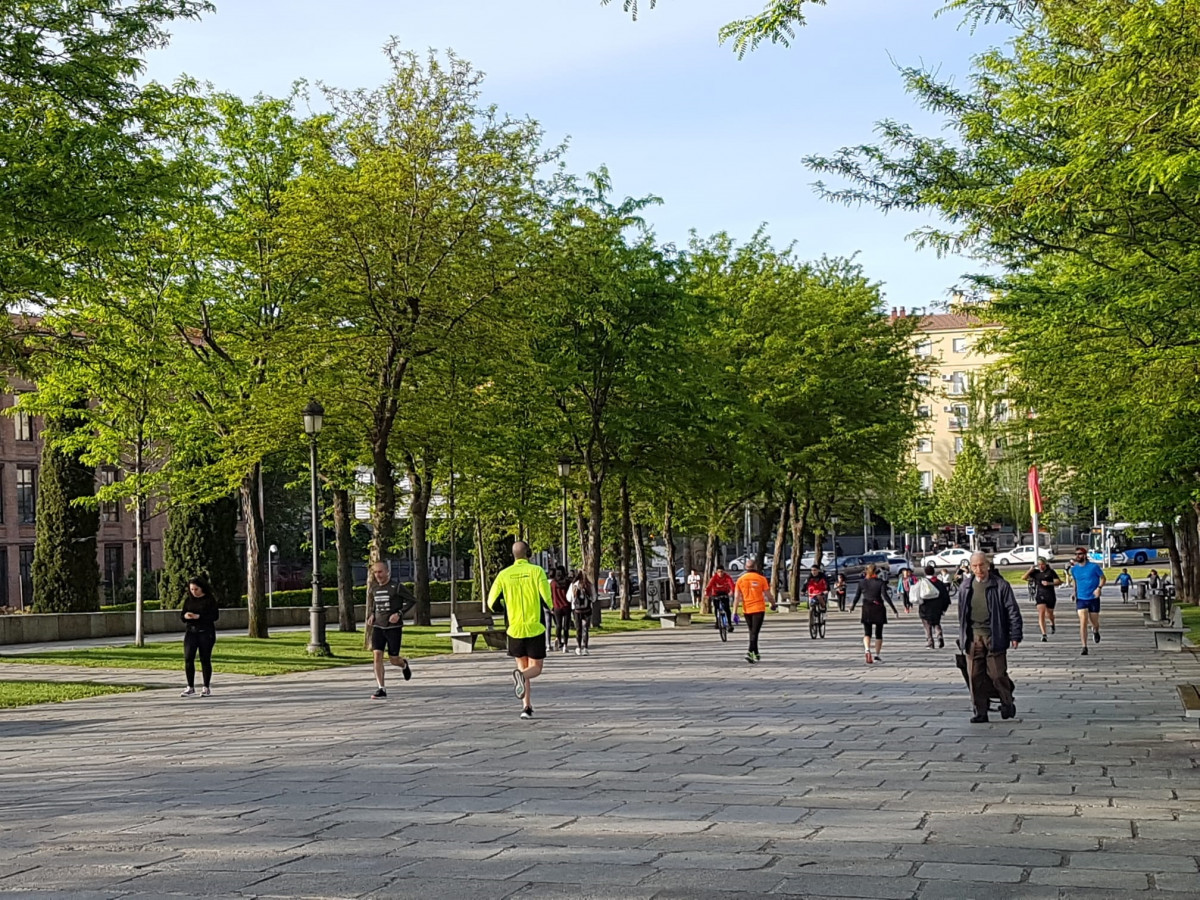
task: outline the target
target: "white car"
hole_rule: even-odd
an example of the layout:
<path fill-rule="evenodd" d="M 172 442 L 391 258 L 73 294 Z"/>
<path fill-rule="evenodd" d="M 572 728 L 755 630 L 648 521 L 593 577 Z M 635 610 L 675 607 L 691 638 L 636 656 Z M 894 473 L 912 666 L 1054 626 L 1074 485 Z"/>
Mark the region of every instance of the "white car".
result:
<path fill-rule="evenodd" d="M 997 553 L 994 558 L 994 564 L 999 565 L 1026 564 L 1031 565 L 1035 563 L 1034 545 L 1021 545 L 1011 549 Z M 1037 558 L 1044 559 L 1049 562 L 1054 561 L 1055 557 L 1052 551 L 1045 547 L 1037 547 Z"/>
<path fill-rule="evenodd" d="M 970 550 L 959 548 L 948 548 L 933 555 L 925 556 L 921 562 L 922 567 L 929 565 L 939 568 L 957 568 L 964 562 L 969 562 L 971 555 Z"/>
<path fill-rule="evenodd" d="M 888 554 L 888 564 L 890 572 L 898 574 L 903 569 L 913 570 L 913 566 L 906 556 L 896 554 Z"/>

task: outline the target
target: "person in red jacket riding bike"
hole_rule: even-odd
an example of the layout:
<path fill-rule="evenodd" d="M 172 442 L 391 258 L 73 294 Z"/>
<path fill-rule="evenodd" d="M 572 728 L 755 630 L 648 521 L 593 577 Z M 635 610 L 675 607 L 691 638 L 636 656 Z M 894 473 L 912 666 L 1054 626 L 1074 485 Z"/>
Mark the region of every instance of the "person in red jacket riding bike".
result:
<path fill-rule="evenodd" d="M 723 609 L 725 613 L 729 631 L 733 631 L 733 621 L 730 601 L 735 589 L 734 581 L 722 565 L 718 564 L 714 574 L 706 586 L 705 595 L 713 601 L 714 613 L 719 609 Z M 714 628 L 719 628 L 719 624 L 714 624 Z"/>

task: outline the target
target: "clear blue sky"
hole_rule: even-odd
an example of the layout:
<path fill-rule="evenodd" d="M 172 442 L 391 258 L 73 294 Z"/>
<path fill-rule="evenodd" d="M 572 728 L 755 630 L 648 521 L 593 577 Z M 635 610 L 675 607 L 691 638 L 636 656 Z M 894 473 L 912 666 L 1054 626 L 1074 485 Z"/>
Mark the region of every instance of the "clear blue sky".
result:
<path fill-rule="evenodd" d="M 510 114 L 531 116 L 542 124 L 551 142 L 569 139 L 568 165 L 579 173 L 607 164 L 619 195 L 658 194 L 666 203 L 648 214 L 660 239 L 685 244 L 690 228 L 705 235 L 722 229 L 743 240 L 762 222 L 779 246 L 795 241 L 802 258 L 858 253 L 869 277 L 884 284 L 886 305 L 912 308 L 944 302 L 950 289 L 975 263 L 917 250 L 905 236 L 926 219 L 831 205 L 813 194 L 815 175 L 801 164 L 802 157 L 872 140 L 875 121 L 894 117 L 932 133 L 941 126 L 902 92 L 895 65 L 925 64 L 961 81 L 972 55 L 1005 36 L 993 27 L 972 35 L 955 16 L 933 17 L 944 0 L 830 0 L 827 8 L 814 7 L 790 50 L 768 45 L 741 61 L 715 38 L 721 23 L 762 8 L 762 0 L 661 0 L 654 10 L 643 0 L 640 21 L 632 22 L 616 0 L 607 8 L 594 0 L 217 0 L 217 12 L 200 22 L 179 25 L 171 46 L 150 56 L 149 76 L 168 81 L 185 72 L 236 94 L 284 94 L 299 77 L 349 87 L 375 87 L 387 78 L 387 66 L 380 49 L 391 34 L 412 50 L 451 48 L 486 73 L 485 98 Z"/>

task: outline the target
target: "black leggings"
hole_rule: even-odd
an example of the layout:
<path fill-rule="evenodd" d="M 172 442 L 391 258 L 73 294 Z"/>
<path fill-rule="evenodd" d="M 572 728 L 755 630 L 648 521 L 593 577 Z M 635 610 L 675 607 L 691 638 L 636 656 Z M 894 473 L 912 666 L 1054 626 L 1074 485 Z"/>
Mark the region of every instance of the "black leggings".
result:
<path fill-rule="evenodd" d="M 553 609 L 553 614 L 555 625 L 555 639 L 560 646 L 565 646 L 569 639 L 571 612 L 569 608 Z"/>
<path fill-rule="evenodd" d="M 577 643 L 578 647 L 585 648 L 588 646 L 588 640 L 590 629 L 590 621 L 592 612 L 589 608 L 585 610 L 575 610 L 574 615 Z"/>
<path fill-rule="evenodd" d="M 216 639 L 215 631 L 200 631 L 198 632 L 186 632 L 184 636 L 185 666 L 185 674 L 188 687 L 194 689 L 195 671 L 195 658 L 198 650 L 200 656 L 204 686 L 209 688 L 212 675 L 211 655 Z"/>
<path fill-rule="evenodd" d="M 871 622 L 863 622 L 864 632 L 864 636 L 870 638 L 873 630 L 875 639 L 882 641 L 883 637 L 883 628 L 885 623 L 881 622 L 869 623 Z"/>
<path fill-rule="evenodd" d="M 758 654 L 758 639 L 765 617 L 765 611 L 763 612 L 745 614 L 745 619 L 749 632 L 749 652 Z"/>

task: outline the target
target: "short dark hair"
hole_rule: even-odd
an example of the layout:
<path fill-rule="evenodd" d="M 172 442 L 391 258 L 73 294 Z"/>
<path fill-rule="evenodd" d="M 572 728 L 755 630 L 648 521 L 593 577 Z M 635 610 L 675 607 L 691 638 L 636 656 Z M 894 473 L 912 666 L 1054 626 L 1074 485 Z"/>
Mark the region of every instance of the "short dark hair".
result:
<path fill-rule="evenodd" d="M 924 568 L 924 574 L 927 576 L 936 576 L 936 570 L 935 566 L 931 565 L 926 565 Z"/>

